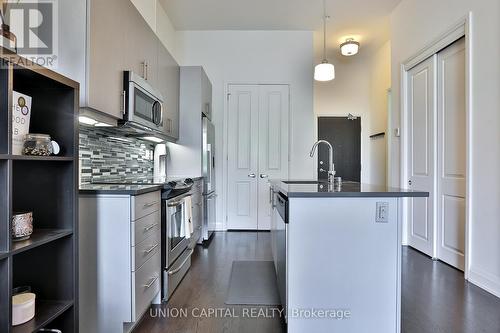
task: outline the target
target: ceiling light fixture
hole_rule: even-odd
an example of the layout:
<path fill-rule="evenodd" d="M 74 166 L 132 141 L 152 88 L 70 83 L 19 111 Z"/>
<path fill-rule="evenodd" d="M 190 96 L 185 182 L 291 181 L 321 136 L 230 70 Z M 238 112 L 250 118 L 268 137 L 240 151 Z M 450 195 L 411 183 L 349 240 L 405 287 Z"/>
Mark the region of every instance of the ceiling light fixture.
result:
<path fill-rule="evenodd" d="M 329 17 L 326 13 L 326 0 L 324 0 L 323 3 L 324 14 L 323 17 L 323 59 L 321 63 L 315 66 L 314 75 L 314 79 L 317 81 L 332 81 L 335 77 L 335 72 L 334 65 L 329 63 L 326 57 L 326 21 Z"/>
<path fill-rule="evenodd" d="M 345 56 L 351 56 L 357 54 L 359 50 L 360 43 L 355 41 L 353 38 L 347 38 L 345 42 L 341 44 L 340 45 L 341 54 Z"/>

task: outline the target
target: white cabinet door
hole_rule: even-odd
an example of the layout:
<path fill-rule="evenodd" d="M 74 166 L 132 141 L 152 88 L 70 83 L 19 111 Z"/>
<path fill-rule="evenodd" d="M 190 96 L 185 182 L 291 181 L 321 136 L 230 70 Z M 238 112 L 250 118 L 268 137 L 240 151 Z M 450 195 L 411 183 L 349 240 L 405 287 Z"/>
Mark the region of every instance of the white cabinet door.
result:
<path fill-rule="evenodd" d="M 435 170 L 435 146 L 436 142 L 435 133 L 435 71 L 436 55 L 409 70 L 408 75 L 408 95 L 409 151 L 408 161 L 409 171 L 409 184 L 412 189 L 430 192 L 429 198 L 417 198 L 409 199 L 408 222 L 408 239 L 409 245 L 430 256 L 434 256 L 434 222 Z"/>
<path fill-rule="evenodd" d="M 228 129 L 228 200 L 227 204 L 228 224 L 228 229 L 257 229 L 258 207 L 258 148 L 259 123 L 258 119 L 259 111 L 259 86 L 253 85 L 230 85 L 229 90 L 230 95 L 229 102 Z"/>
<path fill-rule="evenodd" d="M 437 215 L 438 229 L 437 254 L 438 258 L 457 268 L 464 270 L 465 237 L 466 155 L 465 63 L 465 40 L 461 39 L 442 51 L 438 55 L 438 171 L 438 188 Z"/>
<path fill-rule="evenodd" d="M 288 85 L 230 85 L 228 133 L 228 229 L 270 230 L 271 209 L 269 201 L 269 178 L 274 179 L 286 178 L 288 174 L 288 157 L 289 89 Z"/>
<path fill-rule="evenodd" d="M 83 94 L 87 97 L 83 106 L 92 108 L 98 110 L 116 118 L 123 118 L 123 71 L 125 68 L 123 46 L 125 42 L 125 34 L 126 20 L 123 20 L 123 15 L 127 6 L 123 6 L 123 1 L 119 0 L 93 0 L 88 2 L 89 10 L 89 18 L 88 27 L 89 31 L 88 54 L 88 64 L 87 91 Z"/>
<path fill-rule="evenodd" d="M 125 44 L 121 48 L 125 54 L 124 55 L 127 70 L 130 70 L 141 76 L 148 81 L 149 84 L 156 88 L 158 77 L 158 50 L 159 42 L 154 31 L 152 31 L 150 27 L 136 8 L 129 0 L 125 3 L 121 5 L 124 7 L 124 15 L 121 19 L 126 22 L 126 27 L 124 32 L 125 36 Z"/>
<path fill-rule="evenodd" d="M 289 156 L 288 152 L 289 122 L 289 87 L 286 85 L 260 85 L 260 91 L 259 114 L 259 179 L 258 178 L 259 204 L 258 230 L 269 230 L 270 226 L 270 213 L 271 209 L 269 199 L 269 184 L 268 179 L 284 179 L 288 177 L 288 160 Z"/>
<path fill-rule="evenodd" d="M 165 134 L 175 139 L 179 139 L 179 100 L 180 78 L 180 67 L 161 42 L 158 47 L 158 87 L 164 99 L 163 129 Z"/>

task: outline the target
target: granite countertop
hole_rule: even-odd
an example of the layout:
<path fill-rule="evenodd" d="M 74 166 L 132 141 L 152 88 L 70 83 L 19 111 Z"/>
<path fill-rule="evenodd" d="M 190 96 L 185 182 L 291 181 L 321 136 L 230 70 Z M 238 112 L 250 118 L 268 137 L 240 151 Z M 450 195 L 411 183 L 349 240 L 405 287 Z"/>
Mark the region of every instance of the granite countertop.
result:
<path fill-rule="evenodd" d="M 130 195 L 134 196 L 156 191 L 160 190 L 164 187 L 162 185 L 154 184 L 139 184 L 135 185 L 123 184 L 81 184 L 79 192 L 81 194 L 107 194 L 126 195 Z"/>
<path fill-rule="evenodd" d="M 342 182 L 342 186 L 338 188 L 325 182 L 319 182 L 311 180 L 269 180 L 275 191 L 279 191 L 288 197 L 429 197 L 429 192 L 416 191 L 405 189 L 386 187 L 388 186 L 365 184 L 346 181 Z"/>

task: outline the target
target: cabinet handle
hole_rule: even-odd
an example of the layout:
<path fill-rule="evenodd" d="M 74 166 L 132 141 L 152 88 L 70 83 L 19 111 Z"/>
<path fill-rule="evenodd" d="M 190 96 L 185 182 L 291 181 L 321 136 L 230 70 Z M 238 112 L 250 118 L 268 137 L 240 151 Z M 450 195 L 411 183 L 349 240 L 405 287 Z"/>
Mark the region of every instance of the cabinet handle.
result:
<path fill-rule="evenodd" d="M 122 101 L 122 109 L 121 109 L 123 114 L 126 114 L 126 92 L 124 89 L 121 94 L 122 99 L 121 103 Z"/>
<path fill-rule="evenodd" d="M 266 174 L 260 174 L 260 178 L 265 179 L 263 178 L 268 178 L 268 175 Z"/>
<path fill-rule="evenodd" d="M 157 243 L 155 244 L 148 249 L 144 251 L 146 253 L 144 254 L 148 254 L 150 253 L 160 245 Z"/>
<path fill-rule="evenodd" d="M 158 202 L 155 201 L 155 202 L 148 203 L 143 205 L 143 208 L 149 208 L 157 204 Z"/>
<path fill-rule="evenodd" d="M 153 278 L 148 284 L 144 285 L 145 288 L 148 289 L 158 280 L 158 276 L 157 276 Z"/>
<path fill-rule="evenodd" d="M 148 80 L 148 64 L 146 60 L 142 62 L 143 70 L 143 78 L 146 80 Z"/>
<path fill-rule="evenodd" d="M 152 229 L 158 225 L 158 223 L 157 223 L 150 225 L 144 228 L 145 233 L 146 232 Z"/>

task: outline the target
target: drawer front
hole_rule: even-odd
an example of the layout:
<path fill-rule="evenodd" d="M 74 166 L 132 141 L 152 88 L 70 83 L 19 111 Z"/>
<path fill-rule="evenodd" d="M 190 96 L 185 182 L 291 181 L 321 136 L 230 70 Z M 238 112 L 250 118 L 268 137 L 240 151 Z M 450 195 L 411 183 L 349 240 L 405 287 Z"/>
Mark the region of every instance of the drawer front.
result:
<path fill-rule="evenodd" d="M 140 319 L 143 313 L 147 310 L 155 296 L 160 290 L 160 282 L 161 284 L 160 271 L 161 261 L 159 251 L 148 260 L 144 264 L 138 271 L 132 272 L 135 285 L 134 292 L 132 313 L 134 322 Z"/>
<path fill-rule="evenodd" d="M 140 219 L 136 220 L 131 223 L 132 236 L 131 245 L 134 246 L 142 242 L 146 239 L 150 237 L 155 234 L 159 234 L 161 227 L 161 211 L 156 211 Z"/>
<path fill-rule="evenodd" d="M 131 248 L 132 257 L 133 261 L 131 266 L 133 271 L 139 270 L 144 263 L 159 251 L 160 247 L 160 232 L 158 231 L 153 234 L 142 242 Z"/>
<path fill-rule="evenodd" d="M 157 192 L 152 192 L 137 196 L 132 196 L 132 212 L 131 217 L 132 215 L 132 221 L 143 217 L 161 209 L 160 191 L 155 191 Z"/>
<path fill-rule="evenodd" d="M 186 249 L 182 255 L 178 258 L 176 260 L 169 269 L 167 273 L 168 285 L 168 299 L 171 296 L 181 281 L 182 279 L 189 269 L 191 265 L 191 256 L 194 251 L 190 249 Z"/>

